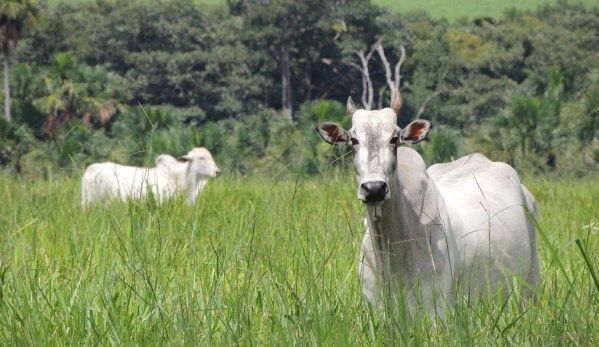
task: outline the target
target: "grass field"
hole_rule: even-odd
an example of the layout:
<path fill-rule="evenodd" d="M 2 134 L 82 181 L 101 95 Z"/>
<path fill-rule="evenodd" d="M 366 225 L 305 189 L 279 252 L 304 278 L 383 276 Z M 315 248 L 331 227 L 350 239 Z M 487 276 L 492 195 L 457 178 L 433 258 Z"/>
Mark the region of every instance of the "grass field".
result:
<path fill-rule="evenodd" d="M 336 178 L 333 174 L 308 180 L 260 178 L 242 179 L 222 177 L 212 182 L 195 206 L 187 206 L 181 201 L 171 201 L 159 208 L 152 203 L 120 203 L 83 210 L 79 204 L 78 180 L 59 176 L 33 181 L 0 175 L 0 337 L 1 345 L 140 344 L 286 345 L 291 344 L 356 345 L 423 345 L 505 345 L 509 344 L 556 345 L 566 344 L 599 345 L 599 290 L 594 284 L 576 240 L 588 254 L 590 263 L 597 269 L 599 261 L 599 212 L 595 204 L 599 199 L 598 179 L 538 179 L 526 181 L 539 201 L 541 215 L 539 245 L 542 262 L 542 279 L 538 304 L 521 309 L 516 295 L 510 297 L 506 304 L 484 303 L 471 307 L 460 305 L 444 322 L 418 317 L 411 323 L 392 316 L 383 319 L 363 302 L 356 268 L 359 244 L 363 233 L 361 205 L 355 200 L 353 177 Z"/>
<path fill-rule="evenodd" d="M 495 17 L 501 16 L 506 9 L 515 8 L 522 10 L 535 10 L 540 6 L 548 4 L 555 4 L 559 0 L 527 0 L 525 1 L 517 0 L 415 0 L 372 0 L 376 3 L 400 12 L 417 11 L 426 11 L 434 18 L 445 18 L 450 20 L 454 20 L 461 17 L 466 17 L 471 18 L 484 16 Z M 569 2 L 574 3 L 580 3 L 586 6 L 599 6 L 599 0 L 580 0 Z M 212 5 L 227 3 L 223 0 L 194 0 L 199 3 Z M 68 0 L 47 0 L 50 5 L 54 5 Z M 73 0 L 76 1 L 90 1 L 88 0 Z"/>
<path fill-rule="evenodd" d="M 539 6 L 556 4 L 558 0 L 471 0 L 467 1 L 451 0 L 375 0 L 375 2 L 401 12 L 414 11 L 424 11 L 434 18 L 446 18 L 450 20 L 454 20 L 461 17 L 473 18 L 486 16 L 491 17 L 500 17 L 506 9 L 515 8 L 521 10 L 536 10 Z M 580 1 L 571 1 L 571 3 L 581 3 L 587 6 L 599 6 L 599 0 L 582 0 Z"/>

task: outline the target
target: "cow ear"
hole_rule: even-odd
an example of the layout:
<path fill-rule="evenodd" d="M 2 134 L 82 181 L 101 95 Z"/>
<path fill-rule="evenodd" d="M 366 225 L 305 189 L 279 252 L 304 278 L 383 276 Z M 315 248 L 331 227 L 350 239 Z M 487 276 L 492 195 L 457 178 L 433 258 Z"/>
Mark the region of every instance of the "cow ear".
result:
<path fill-rule="evenodd" d="M 406 126 L 401 132 L 401 138 L 402 142 L 406 143 L 413 144 L 417 143 L 421 141 L 425 138 L 431 127 L 431 122 L 424 120 L 415 120 Z"/>
<path fill-rule="evenodd" d="M 189 156 L 185 155 L 181 156 L 176 158 L 176 159 L 178 162 L 185 163 L 190 161 L 191 160 Z"/>
<path fill-rule="evenodd" d="M 330 144 L 339 146 L 343 145 L 347 145 L 350 141 L 350 137 L 346 130 L 340 126 L 334 123 L 329 122 L 319 123 L 316 129 L 324 141 Z"/>

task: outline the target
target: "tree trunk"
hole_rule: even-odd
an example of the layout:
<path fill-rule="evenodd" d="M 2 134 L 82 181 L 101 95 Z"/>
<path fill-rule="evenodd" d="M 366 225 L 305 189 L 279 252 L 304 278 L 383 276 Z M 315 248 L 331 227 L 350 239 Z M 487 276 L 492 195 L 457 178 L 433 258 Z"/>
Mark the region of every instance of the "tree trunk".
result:
<path fill-rule="evenodd" d="M 280 49 L 280 56 L 279 63 L 281 72 L 282 94 L 282 107 L 284 115 L 290 119 L 292 118 L 292 110 L 291 87 L 291 73 L 289 53 L 289 48 L 287 43 L 283 43 Z"/>
<path fill-rule="evenodd" d="M 5 114 L 5 118 L 7 122 L 12 122 L 11 112 L 11 108 L 10 85 L 10 73 L 9 58 L 5 55 L 4 64 L 4 102 Z"/>

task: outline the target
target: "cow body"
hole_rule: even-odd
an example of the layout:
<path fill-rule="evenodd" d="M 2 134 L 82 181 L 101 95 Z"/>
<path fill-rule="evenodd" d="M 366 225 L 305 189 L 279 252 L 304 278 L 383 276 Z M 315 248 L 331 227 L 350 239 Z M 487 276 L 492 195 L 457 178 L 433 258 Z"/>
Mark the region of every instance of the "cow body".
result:
<path fill-rule="evenodd" d="M 365 298 L 377 307 L 383 306 L 389 297 L 397 299 L 405 297 L 410 313 L 418 307 L 424 307 L 431 314 L 443 315 L 443 307 L 451 306 L 458 295 L 469 295 L 473 299 L 500 290 L 507 294 L 513 282 L 513 276 L 520 276 L 532 287 L 537 285 L 539 278 L 539 263 L 536 245 L 536 231 L 527 211 L 536 216 L 536 209 L 532 195 L 521 183 L 515 170 L 505 163 L 492 162 L 481 154 L 473 154 L 449 163 L 433 165 L 427 170 L 422 158 L 415 150 L 400 145 L 417 143 L 423 139 L 430 128 L 429 121 L 417 120 L 402 129 L 398 127 L 396 115 L 401 107 L 401 98 L 398 90 L 392 107 L 375 111 L 357 110 L 348 100 L 348 109 L 352 115 L 352 128 L 347 131 L 333 123 L 322 123 L 316 128 L 324 140 L 335 145 L 351 146 L 358 185 L 358 197 L 364 204 L 366 212 L 365 231 L 360 254 L 359 273 Z"/>
<path fill-rule="evenodd" d="M 536 215 L 533 197 L 520 182 L 517 174 L 508 164 L 492 162 L 481 154 L 472 154 L 450 163 L 433 165 L 427 171 L 421 171 L 421 183 L 409 184 L 402 179 L 402 167 L 412 169 L 410 176 L 414 176 L 413 169 L 425 166 L 419 155 L 410 148 L 399 148 L 397 153 L 398 169 L 397 189 L 392 189 L 391 198 L 378 207 L 366 207 L 369 216 L 361 250 L 359 270 L 365 298 L 373 304 L 377 304 L 381 284 L 390 280 L 383 272 L 386 264 L 377 263 L 375 250 L 380 249 L 380 245 L 373 244 L 378 237 L 388 247 L 383 252 L 400 257 L 389 256 L 389 268 L 393 276 L 402 276 L 401 281 L 406 293 L 409 308 L 413 309 L 420 304 L 419 294 L 430 313 L 442 313 L 441 306 L 452 303 L 457 295 L 468 295 L 472 303 L 481 294 L 493 293 L 500 288 L 504 293 L 510 288 L 512 276 L 521 276 L 533 287 L 538 284 L 540 270 L 536 244 L 536 230 L 527 215 L 527 210 Z M 376 214 L 380 208 L 381 217 L 381 232 L 374 238 L 370 235 L 377 229 Z M 383 214 L 396 218 L 382 218 Z"/>
<path fill-rule="evenodd" d="M 537 285 L 539 277 L 539 264 L 536 243 L 536 230 L 528 214 L 536 215 L 536 208 L 531 194 L 521 183 L 515 169 L 504 163 L 491 161 L 483 155 L 477 153 L 459 159 L 451 163 L 433 165 L 427 171 L 438 187 L 445 201 L 457 242 L 463 282 L 469 284 L 466 288 L 469 295 L 482 289 L 494 291 L 500 285 L 507 289 L 513 275 L 520 275 L 533 286 Z M 485 280 L 481 286 L 481 277 Z"/>
<path fill-rule="evenodd" d="M 94 202 L 116 199 L 124 200 L 129 199 L 142 199 L 151 194 L 160 202 L 177 194 L 186 193 L 188 202 L 193 202 L 203 189 L 211 176 L 215 177 L 220 171 L 214 162 L 209 151 L 204 148 L 194 148 L 188 154 L 177 159 L 167 154 L 159 155 L 155 160 L 156 166 L 151 168 L 127 166 L 109 162 L 91 164 L 83 173 L 81 189 L 83 206 Z"/>
<path fill-rule="evenodd" d="M 84 205 L 97 201 L 104 201 L 117 198 L 123 200 L 130 199 L 141 199 L 147 197 L 150 193 L 159 201 L 173 196 L 177 190 L 176 180 L 170 175 L 168 168 L 164 166 L 158 166 L 153 168 L 125 166 L 110 162 L 91 164 L 85 171 L 82 178 L 82 200 Z"/>

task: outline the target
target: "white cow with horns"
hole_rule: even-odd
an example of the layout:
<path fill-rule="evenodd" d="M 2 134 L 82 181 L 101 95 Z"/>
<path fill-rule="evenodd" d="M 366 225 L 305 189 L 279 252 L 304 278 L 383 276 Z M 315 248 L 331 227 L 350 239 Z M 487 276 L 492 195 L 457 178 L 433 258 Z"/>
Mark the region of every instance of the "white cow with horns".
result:
<path fill-rule="evenodd" d="M 382 307 L 384 298 L 395 297 L 401 291 L 405 296 L 410 314 L 421 304 L 430 315 L 438 314 L 443 316 L 442 308 L 453 303 L 457 295 L 487 295 L 498 290 L 507 293 L 511 288 L 513 276 L 520 276 L 528 283 L 524 286 L 528 296 L 539 280 L 539 260 L 536 243 L 536 231 L 527 211 L 536 216 L 536 206 L 531 193 L 522 185 L 515 170 L 505 163 L 491 161 L 482 154 L 472 154 L 449 163 L 437 164 L 426 169 L 424 161 L 416 151 L 400 145 L 414 144 L 424 139 L 431 126 L 427 120 L 415 120 L 402 129 L 396 125 L 402 102 L 399 91 L 395 91 L 391 107 L 373 111 L 356 110 L 352 102 L 348 99 L 348 111 L 352 116 L 352 127 L 348 130 L 329 122 L 318 124 L 317 130 L 325 141 L 331 144 L 351 147 L 358 186 L 357 195 L 365 206 L 367 217 L 365 221 L 366 229 L 360 253 L 359 272 L 364 297 L 376 307 Z"/>
<path fill-rule="evenodd" d="M 191 150 L 185 155 L 175 158 L 167 154 L 161 154 L 155 159 L 156 167 L 151 168 L 126 166 L 110 162 L 98 163 L 93 164 L 86 168 L 83 175 L 81 189 L 83 206 L 94 202 L 110 200 L 117 198 L 122 200 L 131 199 L 141 199 L 147 197 L 150 193 L 160 202 L 179 193 L 186 193 L 188 202 L 193 203 L 205 186 L 210 178 L 216 177 L 220 172 L 210 152 L 205 147 L 198 147 Z"/>

